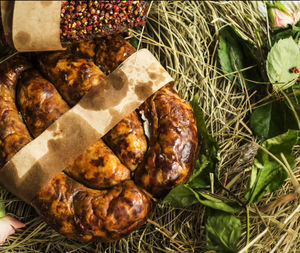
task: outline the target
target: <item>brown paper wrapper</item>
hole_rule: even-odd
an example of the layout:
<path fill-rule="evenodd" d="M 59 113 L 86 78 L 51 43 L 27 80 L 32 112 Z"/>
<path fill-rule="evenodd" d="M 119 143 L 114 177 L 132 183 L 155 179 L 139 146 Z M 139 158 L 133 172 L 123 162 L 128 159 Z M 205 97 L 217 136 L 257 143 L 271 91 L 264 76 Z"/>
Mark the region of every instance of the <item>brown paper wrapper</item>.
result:
<path fill-rule="evenodd" d="M 61 1 L 1 1 L 1 9 L 2 21 L 5 38 L 8 44 L 16 48 L 20 52 L 46 51 L 63 50 L 60 39 L 60 23 Z"/>
<path fill-rule="evenodd" d="M 13 18 L 12 25 L 12 37 L 15 48 L 20 52 L 44 51 L 57 50 L 63 50 L 60 40 L 60 23 L 61 1 L 15 1 Z"/>
<path fill-rule="evenodd" d="M 79 103 L 62 116 L 37 138 L 31 142 L 17 153 L 0 171 L 0 183 L 14 194 L 26 202 L 30 203 L 40 189 L 73 161 L 98 139 L 102 137 L 128 114 L 137 108 L 150 96 L 166 84 L 173 80 L 151 53 L 147 50 L 143 49 L 134 54 L 130 57 L 113 72 L 99 85 L 91 89 L 88 94 L 83 97 Z"/>

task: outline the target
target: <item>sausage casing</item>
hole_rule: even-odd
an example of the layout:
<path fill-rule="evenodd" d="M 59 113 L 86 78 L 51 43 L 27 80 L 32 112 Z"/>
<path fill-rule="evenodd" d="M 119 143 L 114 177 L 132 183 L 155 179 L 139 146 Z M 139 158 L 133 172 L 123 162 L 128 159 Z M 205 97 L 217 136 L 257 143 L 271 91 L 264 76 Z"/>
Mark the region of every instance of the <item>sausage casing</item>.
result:
<path fill-rule="evenodd" d="M 135 48 L 126 40 L 120 35 L 109 35 L 97 41 L 96 46 L 95 58 L 95 62 L 105 73 L 109 73 L 116 69 L 121 63 L 134 53 L 136 52 Z"/>
<path fill-rule="evenodd" d="M 24 57 L 20 55 L 15 55 L 15 56 L 2 63 L 1 66 L 0 72 L 1 74 L 0 78 L 3 83 L 5 83 L 6 87 L 9 88 L 13 97 L 15 96 L 15 90 L 17 82 L 21 74 L 26 70 L 32 67 L 29 61 Z"/>
<path fill-rule="evenodd" d="M 82 41 L 73 45 L 71 49 L 73 53 L 81 57 L 91 59 L 96 63 L 104 73 L 108 74 L 115 70 L 118 66 L 130 56 L 136 52 L 135 48 L 126 40 L 119 34 L 109 35 L 100 39 L 96 41 L 92 40 L 88 41 Z"/>
<path fill-rule="evenodd" d="M 143 161 L 145 153 L 147 149 L 147 142 L 142 124 L 136 112 L 132 112 L 127 116 L 110 131 L 105 135 L 104 140 L 124 164 L 133 171 L 136 169 L 139 164 Z M 120 35 L 110 35 L 96 42 L 95 50 L 95 62 L 105 73 L 109 73 L 113 71 L 124 61 L 136 51 L 132 45 Z M 82 51 L 83 49 L 79 47 L 78 51 Z"/>
<path fill-rule="evenodd" d="M 143 164 L 136 170 L 135 177 L 135 182 L 140 186 L 145 189 L 156 197 L 162 197 L 176 185 L 184 183 L 187 179 L 192 171 L 196 158 L 198 144 L 196 124 L 192 109 L 189 103 L 179 97 L 179 95 L 168 85 L 159 90 L 142 104 L 140 110 L 144 115 L 150 131 L 149 142 L 149 147 Z"/>
<path fill-rule="evenodd" d="M 135 170 L 144 158 L 147 147 L 147 142 L 141 122 L 136 112 L 132 112 L 127 116 L 102 138 L 118 157 L 122 163 L 132 170 Z M 92 41 L 83 41 L 76 44 L 73 48 L 74 53 L 87 58 L 90 59 L 95 56 L 96 61 L 101 69 L 108 73 L 114 70 L 122 62 L 135 52 L 135 50 L 121 35 L 114 35 L 112 36 L 108 36 L 96 42 Z M 40 60 L 41 65 L 46 67 L 51 65 L 51 54 L 47 54 L 46 57 L 41 57 Z M 60 60 L 67 63 L 68 54 L 60 55 Z M 66 96 L 71 96 L 68 90 Z M 56 72 L 56 70 L 51 71 L 51 73 Z M 95 49 L 95 52 L 94 52 L 90 49 Z"/>
<path fill-rule="evenodd" d="M 69 166 L 65 170 L 69 175 L 81 182 L 87 186 L 96 189 L 110 187 L 116 185 L 125 180 L 130 179 L 130 170 L 122 164 L 116 156 L 106 145 L 101 139 L 88 148 L 85 152 L 81 155 Z"/>
<path fill-rule="evenodd" d="M 18 103 L 20 107 L 22 115 L 30 131 L 34 137 L 36 137 L 43 132 L 46 128 L 63 114 L 70 109 L 52 84 L 41 76 L 37 70 L 32 69 L 24 72 L 19 84 L 19 91 L 17 97 Z M 65 170 L 70 176 L 92 188 L 97 188 L 109 187 L 117 184 L 122 181 L 130 179 L 130 173 L 129 169 L 125 167 L 107 146 L 100 139 L 90 147 L 72 163 Z"/>
<path fill-rule="evenodd" d="M 130 163 L 126 161 L 126 157 L 130 157 L 132 153 L 136 155 L 131 157 L 132 161 L 136 158 L 138 162 L 132 165 L 141 164 L 135 174 L 135 179 L 138 184 L 156 197 L 161 197 L 171 189 L 177 185 L 185 182 L 189 176 L 195 163 L 198 144 L 196 124 L 191 106 L 185 101 L 172 89 L 169 84 L 151 96 L 138 110 L 145 115 L 150 127 L 149 147 L 144 161 L 145 152 L 139 157 L 136 151 L 132 151 L 127 144 L 137 143 L 140 138 L 137 134 L 137 139 L 127 140 L 123 138 L 121 143 L 122 128 L 118 129 L 119 126 L 130 129 L 129 122 L 121 122 L 105 136 L 105 140 L 118 156 L 123 163 L 130 167 Z M 112 71 L 116 68 L 126 59 L 136 51 L 134 47 L 120 35 L 112 35 L 98 41 L 96 45 L 95 61 L 105 73 Z M 145 162 L 140 164 L 139 158 Z M 144 148 L 139 150 L 144 152 Z"/>
<path fill-rule="evenodd" d="M 151 213 L 153 207 L 153 203 L 144 190 L 157 197 L 163 197 L 172 187 L 185 182 L 191 172 L 197 154 L 197 131 L 192 109 L 188 103 L 181 99 L 178 95 L 170 86 L 166 86 L 157 92 L 138 109 L 143 115 L 149 127 L 149 138 L 147 143 L 141 121 L 135 112 L 125 118 L 103 138 L 124 164 L 123 166 L 118 159 L 100 139 L 65 169 L 65 173 L 60 173 L 38 192 L 32 203 L 36 209 L 52 227 L 65 236 L 85 241 L 113 241 L 124 237 L 144 222 Z M 60 93 L 69 105 L 74 105 L 91 87 L 100 83 L 104 75 L 99 69 L 96 70 L 89 60 L 80 59 L 65 52 L 41 54 L 39 59 L 40 67 L 44 73 L 57 88 Z M 98 63 L 107 74 L 135 51 L 132 47 L 120 40 L 121 44 L 108 48 L 109 41 L 104 41 L 102 46 L 97 43 L 95 57 L 99 59 Z M 28 100 L 40 101 L 47 92 L 43 86 L 43 79 L 27 86 L 33 88 L 40 82 L 42 89 L 36 88 Z M 44 106 L 40 111 L 52 110 L 57 106 L 59 112 L 61 103 L 57 103 L 58 91 L 54 97 L 50 107 Z M 130 169 L 135 170 L 134 182 L 130 180 Z M 33 122 L 31 128 L 39 129 L 40 125 Z M 61 114 L 54 115 L 48 118 L 53 120 Z M 27 106 L 34 108 L 36 102 Z M 47 127 L 46 119 L 42 128 Z M 24 98 L 19 104 L 26 103 Z M 26 83 L 20 83 L 26 89 Z M 19 87 L 20 95 L 23 87 Z M 34 109 L 29 114 L 34 114 Z"/>
<path fill-rule="evenodd" d="M 34 206 L 47 223 L 59 232 L 67 237 L 84 241 L 103 241 L 107 242 L 117 240 L 127 235 L 134 230 L 146 220 L 152 208 L 152 204 L 147 195 L 140 190 L 132 181 L 126 181 L 119 185 L 107 190 L 94 190 L 87 188 L 61 173 L 51 180 L 51 182 L 41 190 L 33 201 Z"/>
<path fill-rule="evenodd" d="M 134 171 L 137 167 L 144 159 L 144 155 L 147 149 L 147 141 L 144 132 L 142 124 L 137 115 L 136 112 L 133 112 L 128 115 L 111 130 L 103 138 L 110 147 L 119 158 L 130 170 Z"/>
<path fill-rule="evenodd" d="M 23 117 L 30 131 L 34 137 L 38 136 L 49 126 L 57 119 L 63 114 L 69 110 L 69 107 L 66 102 L 62 99 L 60 95 L 52 84 L 41 76 L 37 70 L 32 69 L 24 72 L 19 84 L 19 89 L 17 97 L 18 103 L 20 107 Z"/>
<path fill-rule="evenodd" d="M 25 69 L 29 68 L 29 65 L 23 57 L 17 56 L 16 58 L 12 58 L 3 65 L 1 65 L 0 72 L 1 77 L 0 78 L 0 164 L 1 168 L 15 153 L 32 140 L 20 116 L 15 103 L 15 89 L 17 81 L 20 75 Z"/>
<path fill-rule="evenodd" d="M 106 190 L 92 190 L 73 180 L 67 175 L 60 173 L 39 191 L 31 203 L 50 225 L 54 227 L 60 232 L 70 238 L 76 238 L 86 241 L 96 240 L 103 241 L 111 241 L 119 239 L 128 234 L 135 229 L 145 221 L 151 212 L 152 204 L 148 196 L 143 192 L 131 181 L 123 181 L 119 185 Z M 15 83 L 10 87 L 4 82 L 0 82 L 0 113 L 1 117 L 0 128 L 0 144 L 1 154 L 3 161 L 7 161 L 21 148 L 31 141 L 30 135 L 18 112 L 15 102 Z M 43 80 L 35 80 L 34 86 L 45 81 Z"/>
<path fill-rule="evenodd" d="M 85 59 L 77 57 L 67 52 L 54 52 L 49 53 L 43 53 L 38 56 L 39 64 L 42 72 L 56 87 L 70 106 L 74 106 L 92 87 L 100 84 L 105 77 L 105 75 L 92 61 Z"/>

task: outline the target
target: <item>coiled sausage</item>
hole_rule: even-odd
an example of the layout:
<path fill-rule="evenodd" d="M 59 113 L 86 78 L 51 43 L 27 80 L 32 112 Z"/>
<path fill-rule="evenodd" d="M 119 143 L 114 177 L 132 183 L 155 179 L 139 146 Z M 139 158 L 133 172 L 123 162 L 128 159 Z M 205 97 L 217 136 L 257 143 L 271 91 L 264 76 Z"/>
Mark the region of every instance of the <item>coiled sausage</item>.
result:
<path fill-rule="evenodd" d="M 158 198 L 164 196 L 172 187 L 185 182 L 192 170 L 195 161 L 197 149 L 197 130 L 192 110 L 189 104 L 180 98 L 168 84 L 146 100 L 138 110 L 145 120 L 144 125 L 148 126 L 149 132 L 147 143 L 141 121 L 135 111 L 124 119 L 103 138 L 112 150 L 107 147 L 103 141 L 99 140 L 62 172 L 54 178 L 38 192 L 32 204 L 44 219 L 59 232 L 69 238 L 74 238 L 84 241 L 112 241 L 120 239 L 128 234 L 146 221 L 153 208 L 153 201 L 149 198 L 151 194 Z M 29 70 L 24 75 L 19 84 L 17 100 L 31 133 L 36 137 L 58 117 L 67 110 L 76 103 L 91 87 L 100 83 L 104 75 L 90 60 L 73 56 L 67 52 L 39 54 L 39 66 L 45 76 L 54 84 L 58 91 L 35 70 Z M 114 44 L 115 37 L 112 36 L 96 45 L 94 56 L 99 59 L 98 63 L 106 73 L 110 72 L 136 50 L 120 38 L 116 39 L 122 50 L 100 45 Z M 32 139 L 20 117 L 18 122 L 23 128 L 19 132 L 26 137 L 24 142 L 15 149 L 5 150 L 0 146 L 1 154 L 6 160 Z M 14 112 L 13 117 L 17 118 L 18 110 L 14 103 L 14 93 L 15 85 L 10 85 L 3 94 L 9 98 L 9 107 Z M 0 129 L 6 129 L 10 125 L 0 123 Z M 0 133 L 1 143 L 5 140 L 5 134 Z M 111 63 L 108 59 L 115 59 L 117 64 Z M 135 172 L 131 181 L 130 170 Z M 16 135 L 16 139 L 20 139 L 20 135 Z M 38 112 L 33 108 L 40 108 Z M 0 113 L 2 105 L 0 100 Z"/>

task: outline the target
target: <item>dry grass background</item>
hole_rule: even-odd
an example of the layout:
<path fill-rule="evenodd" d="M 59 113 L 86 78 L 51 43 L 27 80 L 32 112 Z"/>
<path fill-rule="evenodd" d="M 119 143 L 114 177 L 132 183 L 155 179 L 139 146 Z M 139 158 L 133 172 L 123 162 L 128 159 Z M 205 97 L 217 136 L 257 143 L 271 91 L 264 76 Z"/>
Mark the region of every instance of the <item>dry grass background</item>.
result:
<path fill-rule="evenodd" d="M 247 124 L 249 114 L 255 106 L 255 98 L 258 94 L 252 94 L 236 89 L 234 83 L 228 80 L 222 73 L 218 66 L 217 49 L 218 31 L 228 23 L 233 24 L 255 43 L 258 49 L 266 39 L 266 21 L 262 20 L 252 3 L 239 1 L 153 1 L 151 5 L 148 22 L 145 28 L 138 31 L 132 31 L 132 35 L 138 39 L 141 47 L 146 47 L 155 54 L 162 64 L 177 81 L 176 88 L 185 99 L 189 100 L 197 93 L 200 98 L 199 104 L 203 110 L 209 131 L 218 141 L 221 151 L 221 173 L 222 184 L 235 194 L 238 198 L 242 199 L 246 188 L 247 179 L 250 173 L 250 165 L 257 146 L 257 142 Z M 204 223 L 205 207 L 197 205 L 184 209 L 176 209 L 166 206 L 158 206 L 148 223 L 132 234 L 127 238 L 114 243 L 103 244 L 81 243 L 63 238 L 48 226 L 38 217 L 33 209 L 4 190 L 0 188 L 0 198 L 4 199 L 8 212 L 26 222 L 26 227 L 8 239 L 6 243 L 0 247 L 0 252 L 111 252 L 206 252 Z M 296 252 L 299 236 L 299 214 L 300 206 L 297 183 L 288 179 L 283 187 L 275 193 L 267 195 L 257 204 L 250 207 L 250 245 L 248 252 Z M 243 210 L 239 215 L 243 224 L 243 232 L 239 247 L 242 253 L 246 251 L 246 214 Z M 300 146 L 294 149 L 297 154 L 297 165 L 293 172 L 296 179 L 300 177 Z M 262 213 L 262 208 L 283 198 L 282 204 Z M 228 194 L 221 189 L 214 189 L 215 193 L 230 198 Z"/>

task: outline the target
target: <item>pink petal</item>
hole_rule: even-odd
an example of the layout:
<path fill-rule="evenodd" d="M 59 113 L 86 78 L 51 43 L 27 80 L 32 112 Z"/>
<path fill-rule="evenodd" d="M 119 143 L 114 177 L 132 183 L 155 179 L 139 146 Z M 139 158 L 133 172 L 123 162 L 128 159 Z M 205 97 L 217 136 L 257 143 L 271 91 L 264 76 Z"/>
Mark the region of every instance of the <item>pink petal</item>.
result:
<path fill-rule="evenodd" d="M 15 229 L 24 227 L 26 225 L 9 216 L 4 216 L 6 217 L 0 218 L 0 246 L 7 238 L 7 237 L 15 233 Z"/>
<path fill-rule="evenodd" d="M 9 220 L 11 226 L 12 226 L 16 229 L 21 228 L 25 226 L 25 224 L 13 218 L 14 217 L 7 216 Z"/>
<path fill-rule="evenodd" d="M 273 10 L 274 22 L 274 26 L 277 27 L 284 27 L 288 25 L 289 24 L 294 24 L 295 20 L 295 17 L 293 12 L 289 9 L 287 9 L 290 15 L 287 14 L 279 10 L 274 8 Z"/>
<path fill-rule="evenodd" d="M 0 219 L 0 245 L 5 241 L 8 236 L 12 235 L 15 231 L 15 230 L 10 224 L 8 219 L 5 219 L 6 217 Z"/>

